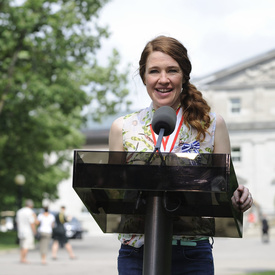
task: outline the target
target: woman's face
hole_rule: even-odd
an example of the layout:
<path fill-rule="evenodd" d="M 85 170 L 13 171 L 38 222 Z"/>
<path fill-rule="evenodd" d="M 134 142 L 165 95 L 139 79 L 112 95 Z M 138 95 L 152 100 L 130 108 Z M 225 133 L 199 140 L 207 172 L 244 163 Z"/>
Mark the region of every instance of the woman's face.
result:
<path fill-rule="evenodd" d="M 182 71 L 177 61 L 170 56 L 166 54 L 159 51 L 154 51 L 148 56 L 144 78 L 144 82 L 146 86 L 147 91 L 153 102 L 154 109 L 164 106 L 169 106 L 176 109 L 180 103 L 180 94 L 182 89 L 182 85 L 184 80 Z"/>

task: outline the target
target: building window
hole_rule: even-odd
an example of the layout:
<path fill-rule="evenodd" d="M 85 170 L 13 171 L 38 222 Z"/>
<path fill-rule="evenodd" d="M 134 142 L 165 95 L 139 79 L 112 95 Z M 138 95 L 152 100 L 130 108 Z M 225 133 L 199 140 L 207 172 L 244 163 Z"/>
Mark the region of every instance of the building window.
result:
<path fill-rule="evenodd" d="M 241 102 L 240 98 L 231 98 L 230 101 L 230 109 L 231 113 L 235 114 L 239 114 L 241 111 Z"/>
<path fill-rule="evenodd" d="M 241 162 L 241 148 L 239 147 L 232 147 L 231 152 L 231 157 L 233 162 Z"/>

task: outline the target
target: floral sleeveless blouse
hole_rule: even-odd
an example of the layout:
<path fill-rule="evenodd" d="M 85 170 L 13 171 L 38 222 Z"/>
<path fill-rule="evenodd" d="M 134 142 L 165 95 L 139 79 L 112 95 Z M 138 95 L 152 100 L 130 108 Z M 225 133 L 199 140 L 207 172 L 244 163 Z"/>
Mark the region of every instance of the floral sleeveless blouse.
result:
<path fill-rule="evenodd" d="M 149 152 L 154 151 L 157 135 L 151 130 L 151 123 L 154 112 L 152 103 L 150 106 L 137 112 L 125 116 L 124 119 L 122 132 L 123 136 L 123 144 L 125 152 Z M 170 136 L 174 136 L 169 146 L 165 148 L 161 148 L 161 152 L 184 152 L 207 153 L 212 153 L 214 149 L 214 137 L 216 125 L 216 117 L 215 113 L 209 113 L 211 120 L 204 142 L 200 142 L 196 140 L 197 132 L 195 129 L 190 126 L 190 129 L 183 123 L 182 110 L 177 110 L 177 122 L 175 130 Z M 119 234 L 119 239 L 122 244 L 140 248 L 144 243 L 144 235 Z M 189 239 L 182 236 L 173 236 L 173 239 L 180 240 L 184 240 Z M 197 238 L 194 240 L 198 240 L 201 238 Z"/>

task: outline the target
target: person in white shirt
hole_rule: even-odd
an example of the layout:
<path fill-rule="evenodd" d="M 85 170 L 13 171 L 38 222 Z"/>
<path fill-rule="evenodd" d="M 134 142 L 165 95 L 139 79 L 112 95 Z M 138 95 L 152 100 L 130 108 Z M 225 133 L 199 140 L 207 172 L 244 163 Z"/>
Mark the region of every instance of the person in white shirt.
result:
<path fill-rule="evenodd" d="M 38 230 L 38 231 L 40 235 L 40 248 L 41 260 L 42 264 L 46 264 L 46 258 L 49 247 L 49 244 L 51 240 L 52 234 L 52 230 L 55 222 L 55 218 L 53 214 L 49 213 L 48 208 L 49 207 L 44 207 L 44 212 L 39 214 L 37 220 L 37 224 L 39 225 Z"/>
<path fill-rule="evenodd" d="M 23 263 L 28 263 L 27 259 L 26 259 L 28 251 L 31 249 L 34 249 L 35 245 L 34 244 L 34 237 L 36 233 L 36 225 L 35 227 L 36 216 L 32 209 L 33 207 L 33 201 L 28 199 L 25 203 L 25 207 L 24 207 L 19 210 L 18 211 L 16 215 L 17 231 L 19 240 L 20 248 L 20 262 Z"/>

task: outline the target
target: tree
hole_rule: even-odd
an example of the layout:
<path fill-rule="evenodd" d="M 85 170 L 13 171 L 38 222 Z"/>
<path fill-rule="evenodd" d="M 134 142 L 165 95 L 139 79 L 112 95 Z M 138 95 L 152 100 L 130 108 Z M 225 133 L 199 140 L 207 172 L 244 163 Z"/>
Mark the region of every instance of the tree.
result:
<path fill-rule="evenodd" d="M 122 106 L 129 103 L 124 100 L 128 92 L 126 88 L 128 67 L 123 73 L 118 73 L 119 55 L 115 49 L 109 58 L 109 64 L 105 67 L 99 65 L 96 59 L 96 52 L 101 48 L 101 39 L 110 37 L 107 27 L 100 27 L 97 21 L 100 10 L 109 0 L 35 0 L 15 1 L 5 0 L 0 2 L 0 143 L 0 210 L 15 209 L 16 193 L 14 178 L 17 174 L 23 174 L 26 178 L 24 189 L 24 195 L 40 204 L 46 192 L 52 200 L 57 199 L 57 185 L 61 180 L 69 177 L 69 166 L 67 162 L 71 162 L 71 148 L 81 148 L 85 139 L 80 130 L 85 120 L 82 114 L 83 108 L 91 103 L 95 120 L 100 120 L 102 115 L 113 114 L 119 110 Z"/>

